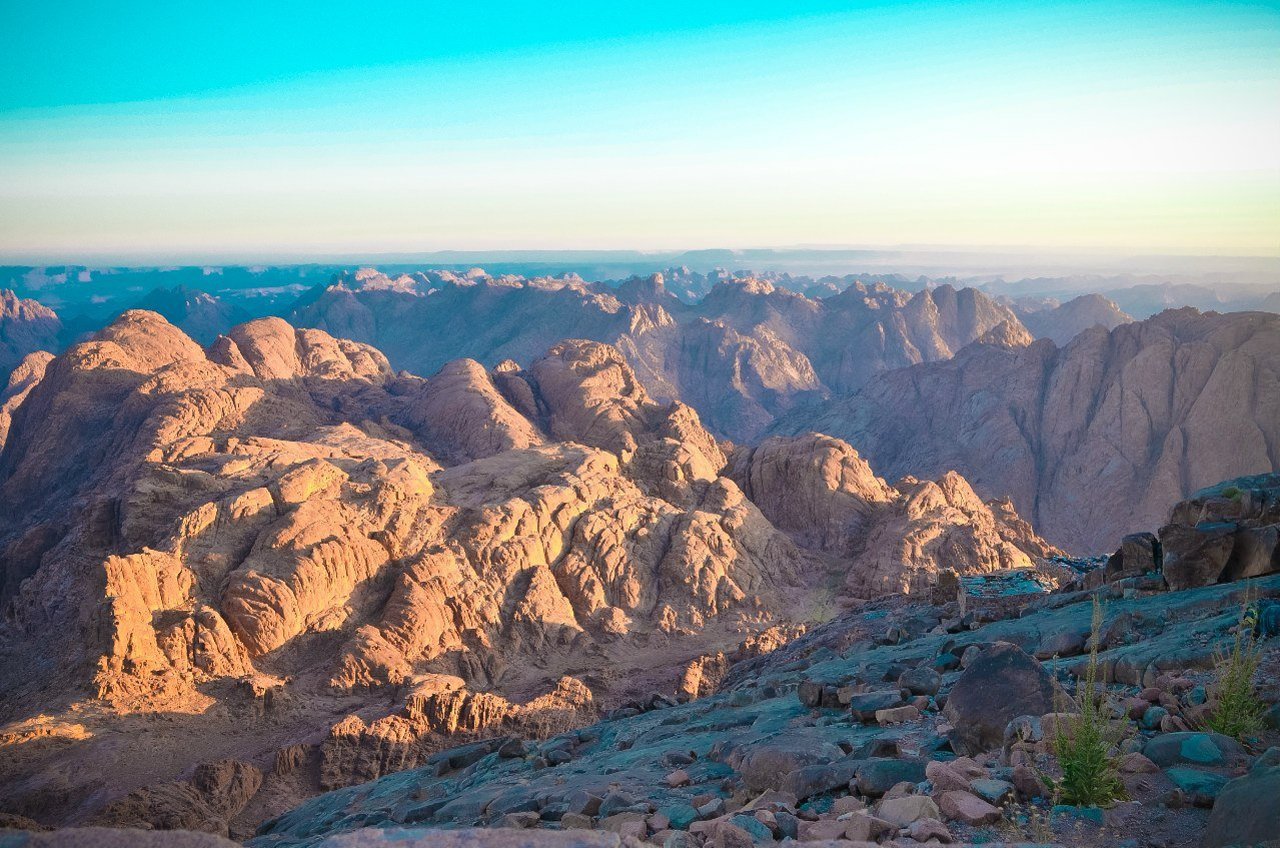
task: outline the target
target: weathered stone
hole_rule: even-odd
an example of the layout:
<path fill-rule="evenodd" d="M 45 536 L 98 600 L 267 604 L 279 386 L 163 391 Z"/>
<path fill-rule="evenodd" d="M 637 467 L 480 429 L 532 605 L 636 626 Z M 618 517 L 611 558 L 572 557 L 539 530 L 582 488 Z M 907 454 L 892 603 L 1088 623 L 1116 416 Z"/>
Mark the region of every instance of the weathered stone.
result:
<path fill-rule="evenodd" d="M 851 759 L 830 764 L 807 766 L 789 773 L 781 780 L 779 788 L 800 800 L 846 787 L 855 777 L 860 763 Z"/>
<path fill-rule="evenodd" d="M 1220 775 L 1198 769 L 1182 766 L 1174 766 L 1164 770 L 1167 777 L 1197 806 L 1212 806 L 1214 800 L 1227 782 L 1227 778 Z"/>
<path fill-rule="evenodd" d="M 1224 572 L 1235 542 L 1236 525 L 1232 523 L 1190 525 L 1170 524 L 1160 529 L 1160 541 L 1164 554 L 1163 574 L 1170 588 L 1176 591 L 1205 586 L 1217 582 Z"/>
<path fill-rule="evenodd" d="M 933 840 L 946 844 L 952 843 L 953 838 L 950 832 L 942 822 L 934 818 L 921 818 L 913 822 L 909 828 L 909 836 L 917 842 L 924 843 Z"/>
<path fill-rule="evenodd" d="M 669 827 L 676 830 L 687 830 L 691 824 L 699 818 L 699 812 L 690 804 L 678 803 L 661 808 L 658 812 L 667 818 Z"/>
<path fill-rule="evenodd" d="M 1224 735 L 1208 732 L 1184 732 L 1158 735 L 1150 740 L 1143 748 L 1142 754 L 1162 768 L 1183 764 L 1200 765 L 1214 765 L 1224 762 L 1227 757 L 1243 756 L 1245 752 L 1238 742 Z"/>
<path fill-rule="evenodd" d="M 902 673 L 897 681 L 900 688 L 904 689 L 914 695 L 935 695 L 939 690 L 942 683 L 941 675 L 932 668 L 925 666 L 920 666 Z"/>
<path fill-rule="evenodd" d="M 997 806 L 1003 804 L 1012 794 L 1014 790 L 1013 784 L 1007 781 L 989 778 L 982 778 L 973 781 L 970 785 L 970 790 L 987 802 Z"/>
<path fill-rule="evenodd" d="M 967 791 L 951 790 L 941 794 L 938 805 L 943 814 L 949 819 L 957 820 L 969 825 L 979 825 L 990 824 L 1000 820 L 1002 815 L 999 809 Z"/>
<path fill-rule="evenodd" d="M 938 804 L 928 796 L 920 795 L 911 795 L 882 801 L 876 806 L 876 816 L 898 827 L 905 827 L 922 818 L 940 819 L 941 815 Z"/>
<path fill-rule="evenodd" d="M 925 762 L 921 760 L 888 759 L 866 761 L 859 766 L 857 773 L 857 790 L 867 796 L 878 797 L 884 794 L 900 782 L 917 783 L 925 779 Z"/>
<path fill-rule="evenodd" d="M 855 718 L 864 722 L 874 721 L 876 711 L 895 708 L 903 705 L 903 699 L 899 690 L 887 690 L 855 694 L 850 698 L 849 707 Z"/>
<path fill-rule="evenodd" d="M 981 653 L 963 673 L 949 694 L 943 714 L 953 727 L 949 735 L 954 750 L 962 754 L 976 754 L 1000 748 L 1009 721 L 1020 716 L 1046 714 L 1054 709 L 1055 685 L 1051 676 L 1039 663 L 1016 646 L 1008 643 L 997 643 Z"/>
<path fill-rule="evenodd" d="M 907 705 L 899 707 L 877 710 L 875 714 L 876 723 L 882 726 L 900 724 L 918 720 L 921 714 L 918 708 L 912 705 Z"/>
<path fill-rule="evenodd" d="M 1229 845 L 1254 845 L 1271 844 L 1280 834 L 1280 803 L 1275 802 L 1280 796 L 1280 765 L 1254 767 L 1248 774 L 1234 780 L 1220 788 L 1201 841 L 1202 848 L 1225 848 Z"/>

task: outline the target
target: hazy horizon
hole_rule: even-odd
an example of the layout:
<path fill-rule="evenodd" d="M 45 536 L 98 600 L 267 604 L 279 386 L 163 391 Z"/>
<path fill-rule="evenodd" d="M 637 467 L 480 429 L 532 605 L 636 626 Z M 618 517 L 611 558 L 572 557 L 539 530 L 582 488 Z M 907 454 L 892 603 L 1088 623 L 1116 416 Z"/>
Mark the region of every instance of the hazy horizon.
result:
<path fill-rule="evenodd" d="M 177 14 L 163 3 L 6 5 L 0 16 L 11 41 L 0 64 L 0 253 L 9 256 L 321 257 L 473 250 L 670 249 L 670 245 L 1000 245 L 1061 252 L 1083 245 L 1108 253 L 1280 256 L 1280 10 L 1272 3 L 1043 3 L 1012 8 L 992 3 L 838 3 L 810 0 L 779 9 L 763 4 L 652 4 L 622 12 L 579 5 L 552 10 L 515 3 L 468 10 L 392 2 L 367 11 L 334 2 L 270 5 L 233 2 Z"/>

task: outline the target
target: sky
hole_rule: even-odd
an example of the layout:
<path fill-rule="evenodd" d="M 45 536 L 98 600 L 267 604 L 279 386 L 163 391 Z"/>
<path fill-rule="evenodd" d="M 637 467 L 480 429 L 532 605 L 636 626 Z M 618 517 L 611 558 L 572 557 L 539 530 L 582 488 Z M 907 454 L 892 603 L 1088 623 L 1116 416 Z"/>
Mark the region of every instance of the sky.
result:
<path fill-rule="evenodd" d="M 378 2 L 39 2 L 0 0 L 0 257 L 59 262 L 114 255 L 217 258 L 355 254 L 439 250 L 945 245 L 1280 256 L 1280 3 L 1021 2 L 1017 3 L 651 2 L 632 4 Z"/>

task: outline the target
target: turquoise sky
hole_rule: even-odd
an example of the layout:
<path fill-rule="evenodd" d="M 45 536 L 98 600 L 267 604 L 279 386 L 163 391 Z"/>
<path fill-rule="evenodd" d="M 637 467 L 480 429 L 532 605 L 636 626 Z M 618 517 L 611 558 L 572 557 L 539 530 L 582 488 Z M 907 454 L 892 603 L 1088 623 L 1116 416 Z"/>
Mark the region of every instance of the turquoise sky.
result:
<path fill-rule="evenodd" d="M 0 2 L 0 254 L 55 260 L 118 253 L 191 257 L 493 248 L 681 248 L 807 244 L 910 244 L 1068 246 L 1197 253 L 1280 254 L 1280 5 L 1222 3 L 732 3 L 556 4 L 308 3 Z"/>

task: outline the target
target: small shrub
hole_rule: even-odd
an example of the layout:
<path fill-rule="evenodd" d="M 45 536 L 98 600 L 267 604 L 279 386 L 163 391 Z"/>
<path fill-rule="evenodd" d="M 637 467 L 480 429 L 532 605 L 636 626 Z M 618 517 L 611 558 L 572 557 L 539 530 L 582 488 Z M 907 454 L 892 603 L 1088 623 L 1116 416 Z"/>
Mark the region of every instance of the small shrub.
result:
<path fill-rule="evenodd" d="M 1054 749 L 1062 775 L 1052 782 L 1055 792 L 1066 803 L 1078 806 L 1106 806 L 1125 797 L 1125 788 L 1119 776 L 1120 756 L 1116 748 L 1123 736 L 1123 729 L 1111 721 L 1102 707 L 1098 681 L 1098 643 L 1105 610 L 1095 595 L 1093 609 L 1091 646 L 1085 677 L 1078 682 L 1074 705 L 1077 711 L 1058 723 L 1054 741 Z"/>
<path fill-rule="evenodd" d="M 1223 497 L 1238 502 L 1242 499 L 1242 492 L 1237 486 L 1228 486 L 1222 490 Z"/>
<path fill-rule="evenodd" d="M 1262 659 L 1262 648 L 1256 639 L 1257 615 L 1250 592 L 1246 596 L 1235 630 L 1234 638 L 1229 648 L 1215 651 L 1215 679 L 1210 688 L 1213 706 L 1206 719 L 1206 724 L 1211 730 L 1244 742 L 1260 733 L 1264 725 L 1263 720 L 1267 707 L 1258 697 L 1253 684 Z"/>

